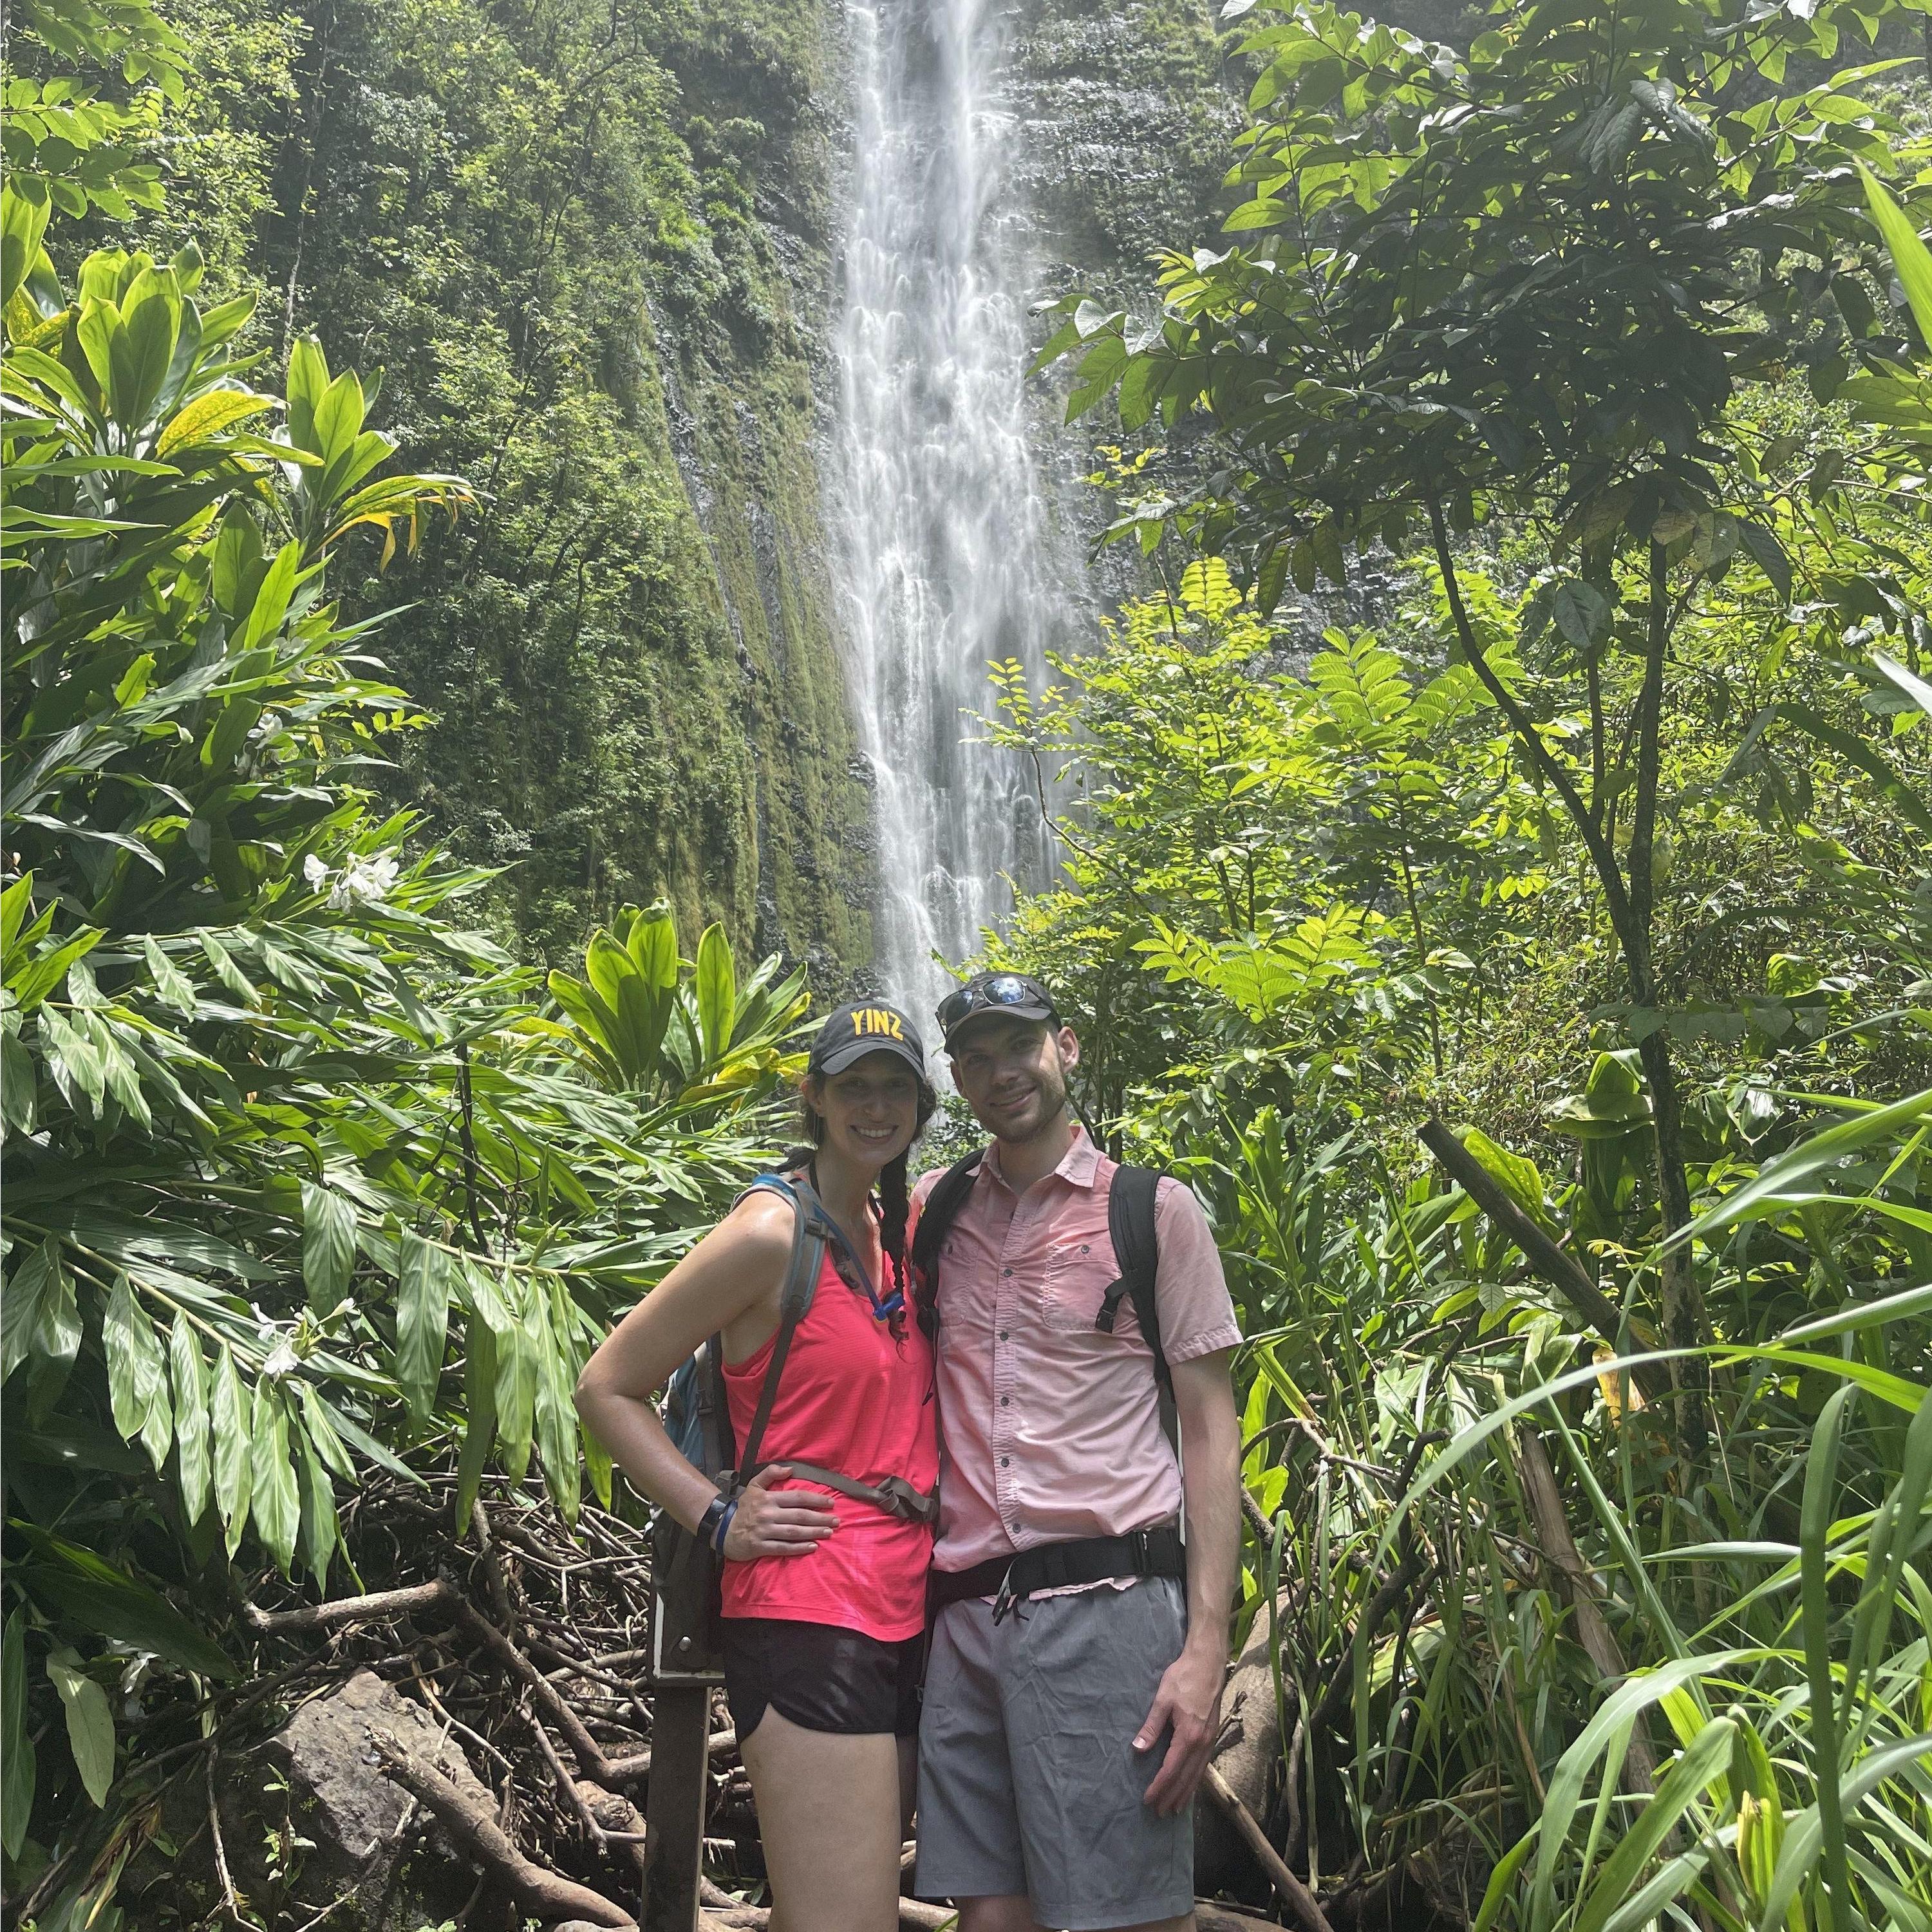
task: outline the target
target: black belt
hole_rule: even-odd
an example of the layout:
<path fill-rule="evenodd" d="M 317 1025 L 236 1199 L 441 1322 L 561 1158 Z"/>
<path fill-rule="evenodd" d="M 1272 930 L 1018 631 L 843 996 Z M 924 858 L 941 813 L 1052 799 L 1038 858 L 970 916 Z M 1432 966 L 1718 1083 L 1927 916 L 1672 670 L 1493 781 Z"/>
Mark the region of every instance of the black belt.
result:
<path fill-rule="evenodd" d="M 1127 1578 L 1161 1576 L 1181 1579 L 1186 1575 L 1184 1546 L 1177 1528 L 1166 1525 L 1120 1535 L 1044 1544 L 1011 1556 L 994 1558 L 960 1571 L 933 1570 L 929 1580 L 934 1616 L 950 1604 L 990 1595 L 995 1597 L 995 1622 L 1008 1614 L 1014 1604 L 1038 1592 Z"/>

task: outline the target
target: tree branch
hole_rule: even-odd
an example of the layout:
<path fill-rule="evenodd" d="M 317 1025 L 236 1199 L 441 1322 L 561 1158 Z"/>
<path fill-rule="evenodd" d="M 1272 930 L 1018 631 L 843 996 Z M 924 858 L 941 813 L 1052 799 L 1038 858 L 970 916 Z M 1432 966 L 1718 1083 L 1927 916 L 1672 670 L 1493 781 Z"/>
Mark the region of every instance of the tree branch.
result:
<path fill-rule="evenodd" d="M 1579 1262 L 1535 1222 L 1439 1118 L 1431 1115 L 1419 1130 L 1419 1138 L 1448 1173 L 1521 1250 L 1532 1269 L 1568 1300 L 1613 1348 L 1625 1324 L 1622 1311 L 1597 1286 Z M 1652 1365 L 1639 1365 L 1632 1376 L 1648 1400 L 1663 1400 L 1670 1394 L 1670 1382 Z"/>

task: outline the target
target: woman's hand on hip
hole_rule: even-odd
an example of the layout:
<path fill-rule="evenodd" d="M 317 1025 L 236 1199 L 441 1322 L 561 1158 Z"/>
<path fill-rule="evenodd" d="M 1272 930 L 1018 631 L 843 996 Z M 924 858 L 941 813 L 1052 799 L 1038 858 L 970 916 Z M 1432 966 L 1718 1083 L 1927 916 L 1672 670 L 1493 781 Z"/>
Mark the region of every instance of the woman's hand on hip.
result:
<path fill-rule="evenodd" d="M 742 1562 L 758 1558 L 800 1556 L 808 1553 L 838 1527 L 832 1498 L 814 1490 L 782 1490 L 775 1486 L 790 1477 L 790 1466 L 777 1462 L 762 1468 L 740 1496 L 722 1552 L 727 1559 Z"/>

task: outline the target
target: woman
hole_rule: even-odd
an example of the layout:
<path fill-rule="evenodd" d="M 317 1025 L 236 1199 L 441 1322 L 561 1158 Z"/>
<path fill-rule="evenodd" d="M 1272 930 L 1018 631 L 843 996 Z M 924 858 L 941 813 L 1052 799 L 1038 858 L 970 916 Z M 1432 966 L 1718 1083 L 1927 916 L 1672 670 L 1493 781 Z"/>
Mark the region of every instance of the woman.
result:
<path fill-rule="evenodd" d="M 725 1687 L 756 1800 L 775 1901 L 774 1932 L 890 1932 L 896 1925 L 902 1827 L 908 1814 L 931 1527 L 792 1477 L 784 1456 L 872 1484 L 897 1474 L 927 1496 L 937 1485 L 938 1449 L 931 1347 L 914 1319 L 905 1256 L 908 1151 L 935 1106 L 917 1034 L 904 1015 L 888 1007 L 843 1006 L 826 1021 L 811 1052 L 802 1093 L 811 1146 L 788 1157 L 788 1170 L 808 1178 L 853 1252 L 830 1244 L 814 1297 L 786 1357 L 760 1454 L 766 1464 L 734 1500 L 676 1451 L 658 1418 L 652 1395 L 709 1335 L 722 1333 L 728 1404 L 736 1440 L 746 1442 L 771 1353 L 794 1232 L 793 1208 L 772 1190 L 748 1193 L 619 1325 L 586 1366 L 576 1392 L 579 1412 L 640 1492 L 722 1550 Z"/>

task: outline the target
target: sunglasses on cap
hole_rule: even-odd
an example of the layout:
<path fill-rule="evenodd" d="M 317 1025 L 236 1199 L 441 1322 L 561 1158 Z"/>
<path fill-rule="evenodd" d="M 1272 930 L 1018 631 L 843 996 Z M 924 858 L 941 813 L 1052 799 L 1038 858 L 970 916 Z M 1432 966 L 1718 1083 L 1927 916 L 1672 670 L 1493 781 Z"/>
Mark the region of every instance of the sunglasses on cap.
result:
<path fill-rule="evenodd" d="M 936 1018 L 944 1034 L 949 1036 L 968 1019 L 980 1012 L 1009 1012 L 1018 1017 L 1052 1020 L 1058 1016 L 1050 998 L 1039 983 L 1018 974 L 999 974 L 978 976 L 948 995 L 936 1008 Z"/>

